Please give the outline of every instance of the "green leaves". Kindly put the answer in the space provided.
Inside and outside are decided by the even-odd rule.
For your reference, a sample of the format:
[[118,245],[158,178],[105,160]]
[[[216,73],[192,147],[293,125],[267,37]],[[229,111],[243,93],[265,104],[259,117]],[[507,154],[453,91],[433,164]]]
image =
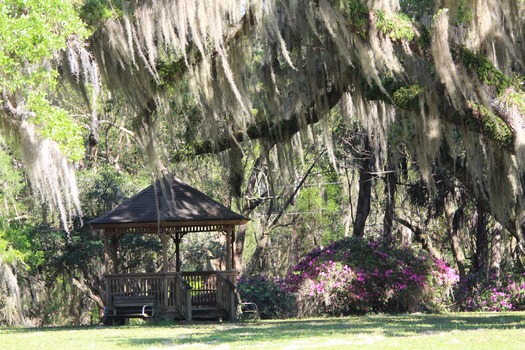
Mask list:
[[69,160],[78,161],[83,157],[84,151],[82,132],[81,128],[70,116],[66,111],[50,103],[45,92],[39,90],[37,91],[30,91],[28,95],[28,105],[31,110],[35,112],[35,116],[32,122],[38,126],[40,134],[42,137],[56,141],[60,149]]
[[115,0],[112,1],[108,0],[85,0],[80,10],[80,16],[84,22],[91,26],[95,28],[99,23],[109,19],[118,17],[118,16],[122,15],[121,4],[119,4],[123,1]]
[[499,70],[491,63],[487,57],[476,53],[464,47],[460,47],[456,52],[457,58],[466,66],[468,70],[476,73],[482,83],[489,85],[495,86],[500,93],[510,86],[512,86],[512,79],[507,76]]
[[12,92],[46,83],[52,86],[56,76],[53,70],[43,63],[53,59],[58,51],[65,48],[68,36],[75,34],[82,36],[86,34],[82,23],[75,14],[71,1],[49,0],[8,0],[0,3],[0,41],[2,45],[0,49],[0,88]]
[[21,106],[33,116],[28,121],[37,125],[41,136],[58,142],[63,152],[72,160],[79,160],[82,155],[82,141],[79,127],[74,122],[67,112],[56,106],[52,106],[50,94],[55,90],[59,75],[53,64],[60,51],[65,49],[70,36],[84,37],[87,33],[86,29],[76,14],[73,1],[51,0],[7,0],[0,2],[0,76],[0,89],[17,108]]
[[417,98],[422,91],[422,88],[416,84],[411,84],[413,85],[403,86],[396,90],[394,92],[392,97],[395,105],[401,108],[407,109],[410,105],[418,102]]
[[30,225],[21,224],[14,221],[8,222],[10,221],[0,220],[0,256],[3,261],[9,264],[20,263],[31,269],[35,269],[39,266],[44,263],[44,252],[38,249],[34,241],[34,236],[35,232]]
[[413,27],[410,19],[405,14],[401,13],[392,14],[388,14],[383,11],[376,11],[376,25],[379,31],[388,36],[394,41],[404,39],[411,41],[415,38],[415,31]]
[[[0,150],[0,201],[4,202],[15,201],[17,197],[23,186],[22,181],[22,176],[20,172],[14,167],[12,158],[8,153],[1,149]],[[3,212],[4,215],[9,213]]]

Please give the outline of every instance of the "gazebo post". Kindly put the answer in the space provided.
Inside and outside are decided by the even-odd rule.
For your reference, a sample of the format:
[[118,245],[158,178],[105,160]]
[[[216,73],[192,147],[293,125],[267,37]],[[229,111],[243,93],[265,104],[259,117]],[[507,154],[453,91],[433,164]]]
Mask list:
[[231,247],[232,265],[232,269],[235,270],[236,268],[236,255],[235,257],[236,251],[236,247],[235,230],[235,226],[232,226],[231,229]]
[[177,232],[175,235],[174,242],[175,240],[176,256],[176,271],[178,274],[181,270],[180,251],[180,246],[182,235],[182,234]]
[[113,271],[113,273],[118,273],[118,254],[117,250],[118,246],[118,239],[117,235],[112,235],[111,239],[112,249]]
[[168,268],[167,249],[167,235],[165,232],[161,232],[162,253],[163,260],[162,269],[162,273],[165,274],[168,272]]
[[105,249],[104,258],[105,274],[109,274],[110,272],[110,266],[109,247],[108,237],[107,235],[104,231],[104,229],[101,229],[100,231],[104,238],[104,245]]
[[168,275],[167,277],[168,269],[167,247],[168,238],[167,233],[163,230],[160,234],[161,234],[161,236],[163,260],[162,272],[164,277],[163,280],[163,306],[166,307],[168,306]]
[[228,270],[232,270],[233,266],[232,261],[232,246],[231,227],[228,227],[228,228],[225,233],[226,233],[226,269]]
[[[104,238],[104,243],[105,251],[104,256],[105,274],[109,276],[110,270],[110,266],[109,247],[108,236],[105,232],[103,228],[100,231]],[[105,305],[106,307],[110,306],[111,300],[111,293],[109,280],[106,277],[105,282]]]

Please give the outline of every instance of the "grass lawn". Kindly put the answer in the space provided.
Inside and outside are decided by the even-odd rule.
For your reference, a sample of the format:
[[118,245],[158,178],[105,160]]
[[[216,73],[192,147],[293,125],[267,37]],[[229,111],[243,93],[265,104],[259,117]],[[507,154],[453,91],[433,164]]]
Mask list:
[[247,322],[238,323],[158,324],[146,323],[132,326],[110,327],[95,326],[91,327],[26,329],[20,328],[0,328],[0,350],[19,349],[25,350],[42,349],[251,349],[437,349],[525,349],[525,311],[511,313],[460,313],[437,315],[402,315],[398,316],[376,315],[357,317],[301,319]]

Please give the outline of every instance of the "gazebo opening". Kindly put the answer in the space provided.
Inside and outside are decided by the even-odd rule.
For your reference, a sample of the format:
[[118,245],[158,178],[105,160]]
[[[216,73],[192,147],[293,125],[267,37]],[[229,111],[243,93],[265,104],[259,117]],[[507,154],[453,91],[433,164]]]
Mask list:
[[[249,220],[234,212],[192,187],[172,176],[167,176],[122,203],[106,214],[90,222],[93,228],[100,230],[104,238],[105,250],[105,264],[106,300],[105,320],[110,323],[133,317],[168,319],[224,318],[232,320],[237,319],[236,276],[234,253],[235,227]],[[206,236],[209,242],[216,240],[215,253],[210,249],[196,250],[184,260],[184,240],[191,235],[198,237]],[[141,246],[145,247],[146,259],[139,264],[133,261],[131,249],[133,240],[140,240]]]

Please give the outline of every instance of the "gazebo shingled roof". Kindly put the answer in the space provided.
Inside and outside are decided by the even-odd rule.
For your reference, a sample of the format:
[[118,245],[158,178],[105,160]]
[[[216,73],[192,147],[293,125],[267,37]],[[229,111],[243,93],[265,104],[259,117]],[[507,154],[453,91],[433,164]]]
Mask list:
[[89,222],[93,229],[101,230],[104,236],[106,272],[109,272],[109,241],[111,241],[114,265],[114,270],[116,274],[117,248],[118,241],[122,235],[131,234],[160,234],[163,250],[163,273],[168,273],[167,246],[169,236],[174,239],[176,247],[176,271],[179,272],[181,264],[179,246],[184,235],[191,232],[223,232],[226,236],[226,267],[230,269],[235,268],[234,254],[235,226],[244,224],[249,220],[243,216],[234,212],[203,193],[173,176],[169,175],[157,181],[134,196],[126,200],[107,213]]
[[174,226],[188,226],[194,223],[215,225],[220,224],[238,225],[245,223],[249,220],[217,202],[205,194],[173,176],[166,176],[120,204],[104,215],[90,222],[93,228],[115,228],[119,226],[138,227],[147,225]]

